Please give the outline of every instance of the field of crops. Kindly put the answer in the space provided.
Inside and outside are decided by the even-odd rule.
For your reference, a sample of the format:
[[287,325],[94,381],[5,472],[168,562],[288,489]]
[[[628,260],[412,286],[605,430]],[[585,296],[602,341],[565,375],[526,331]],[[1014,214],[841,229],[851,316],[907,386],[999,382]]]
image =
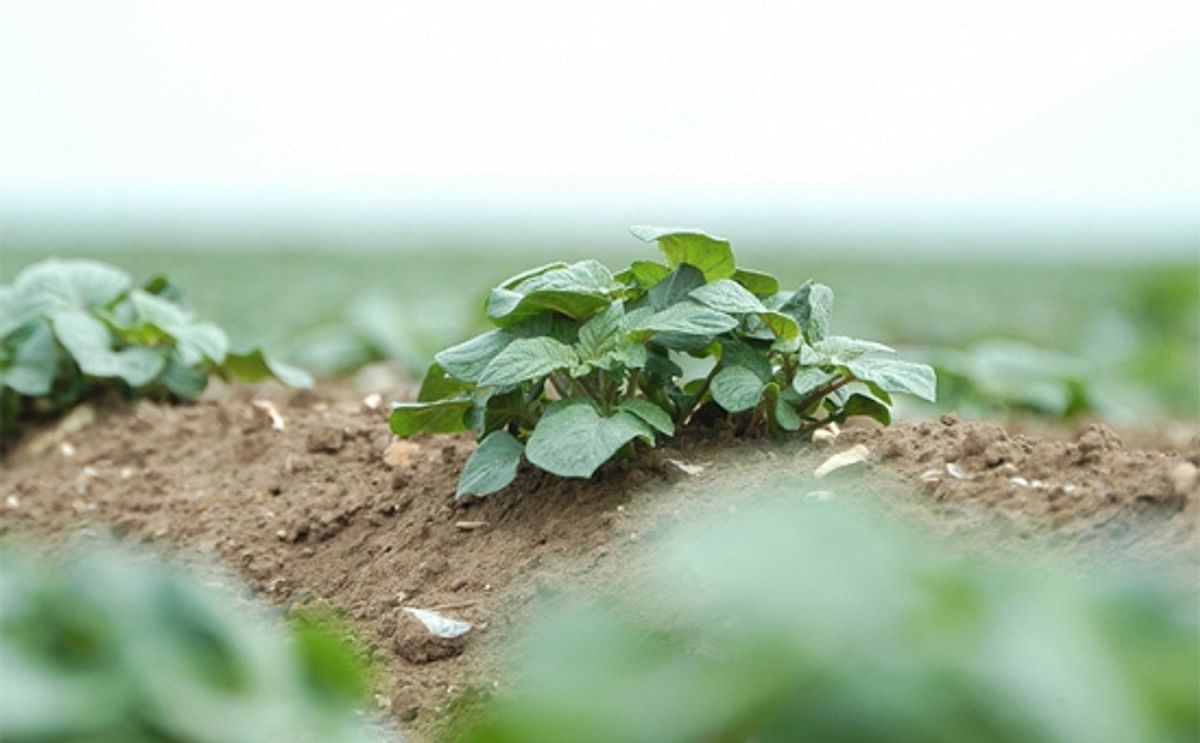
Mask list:
[[[1,266],[5,450],[0,480],[0,658],[10,693],[0,700],[0,732],[6,740],[391,740],[524,741],[910,740],[1181,741],[1200,733],[1200,630],[1194,610],[1200,561],[1199,273],[1195,264],[1139,265],[834,256],[800,248],[736,256],[711,236],[643,231],[608,251],[356,250],[6,248]],[[112,267],[54,262],[27,269],[50,255],[104,260]]]

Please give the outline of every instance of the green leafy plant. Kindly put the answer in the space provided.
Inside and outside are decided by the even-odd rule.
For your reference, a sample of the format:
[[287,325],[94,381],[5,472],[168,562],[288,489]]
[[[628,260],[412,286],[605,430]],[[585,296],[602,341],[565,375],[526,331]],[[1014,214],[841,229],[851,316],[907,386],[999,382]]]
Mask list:
[[241,586],[224,573],[193,575],[136,553],[105,544],[77,547],[66,558],[51,558],[0,544],[0,653],[4,692],[0,697],[0,739],[13,743],[88,741],[232,743],[238,741],[379,741],[393,739],[381,729],[371,731],[359,711],[367,702],[368,676],[361,654],[326,623],[316,618],[301,619],[290,628],[235,593]]
[[545,265],[512,277],[491,291],[485,314],[496,329],[436,354],[415,402],[395,404],[390,426],[400,436],[478,429],[482,440],[462,472],[457,495],[484,495],[498,491],[514,480],[522,457],[543,470],[565,477],[588,477],[613,456],[631,456],[639,442],[649,447],[692,422],[725,416],[743,432],[793,436],[854,415],[867,415],[887,425],[892,393],[907,393],[932,401],[936,382],[932,368],[892,357],[893,350],[882,344],[830,334],[833,290],[813,281],[787,292],[768,274],[737,268],[729,241],[693,230],[634,227],[634,236],[657,244],[666,262],[637,261],[617,275],[595,260]]
[[508,646],[514,681],[489,701],[466,710],[445,740],[472,743],[567,741],[574,743],[692,743],[793,741],[1051,743],[1078,741],[1178,743],[1200,739],[1200,618],[1188,563],[1164,561],[1135,570],[1080,573],[1078,566],[947,555],[947,545],[891,514],[846,507],[871,502],[878,485],[818,506],[805,503],[791,475],[772,486],[756,481],[760,497],[750,507],[671,530],[663,544],[648,543],[636,573],[597,595],[559,595],[533,606],[523,635]]
[[937,371],[942,402],[964,413],[995,416],[1017,413],[1066,420],[1101,411],[1101,401],[1093,389],[1096,370],[1080,360],[1023,342],[1001,339],[980,341],[967,349],[935,349],[927,355]]
[[126,272],[96,261],[50,259],[25,268],[10,285],[0,287],[0,431],[11,432],[25,419],[58,415],[97,390],[114,389],[127,396],[152,395],[194,400],[206,387],[210,374],[255,381],[271,377],[297,388],[312,385],[308,373],[273,360],[257,349],[244,353],[230,353],[227,335],[216,325],[198,320],[179,303],[179,290],[161,275],[137,287]]

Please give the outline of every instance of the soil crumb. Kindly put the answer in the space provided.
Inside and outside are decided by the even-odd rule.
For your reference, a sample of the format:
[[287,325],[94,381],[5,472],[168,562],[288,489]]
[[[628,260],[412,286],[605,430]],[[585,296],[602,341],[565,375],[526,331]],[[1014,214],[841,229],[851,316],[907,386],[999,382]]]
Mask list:
[[[502,635],[518,621],[511,609],[545,590],[552,566],[621,562],[622,545],[684,516],[698,489],[748,499],[756,481],[796,474],[797,487],[814,500],[833,498],[849,470],[901,485],[889,506],[919,513],[931,531],[1024,549],[1031,541],[1071,551],[1116,545],[1150,560],[1181,556],[1195,563],[1199,550],[1200,436],[1181,448],[1129,449],[1115,431],[1095,423],[1064,439],[1010,433],[1000,426],[963,422],[954,416],[884,428],[858,423],[819,444],[737,440],[714,428],[676,439],[634,463],[609,465],[590,481],[566,481],[526,468],[511,488],[492,498],[454,501],[456,480],[475,443],[467,436],[418,437],[398,444],[387,428],[387,407],[338,387],[291,393],[275,388],[233,387],[217,398],[186,406],[155,403],[85,407],[54,425],[29,433],[0,463],[0,533],[52,541],[99,533],[211,557],[235,567],[264,599],[285,609],[315,603],[331,605],[355,620],[385,677],[375,701],[406,729],[425,734],[447,704],[469,684],[490,683],[489,636]],[[426,610],[472,629],[465,641],[412,645],[413,619],[406,609]],[[868,451],[863,461],[818,481],[812,470],[830,456],[859,444]]]

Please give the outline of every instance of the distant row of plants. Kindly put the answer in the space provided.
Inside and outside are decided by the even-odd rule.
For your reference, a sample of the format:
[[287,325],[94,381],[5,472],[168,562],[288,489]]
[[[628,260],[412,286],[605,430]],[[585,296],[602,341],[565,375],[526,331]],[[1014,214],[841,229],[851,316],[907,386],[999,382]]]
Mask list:
[[502,489],[514,479],[523,458],[542,470],[564,477],[588,477],[614,456],[631,456],[639,444],[651,447],[691,423],[724,417],[741,432],[792,436],[860,414],[888,424],[893,392],[935,400],[936,376],[929,365],[897,359],[884,344],[832,334],[833,290],[813,281],[786,291],[772,275],[737,267],[729,242],[699,231],[638,227],[633,234],[659,246],[664,262],[637,261],[616,275],[598,261],[549,264],[515,275],[491,291],[485,313],[495,329],[438,353],[425,376],[416,402],[396,404],[390,419],[393,431],[400,436],[476,430],[481,442],[462,473],[457,495],[485,495]]
[[231,352],[226,332],[214,324],[200,320],[182,306],[179,289],[161,275],[136,286],[128,274],[112,266],[95,261],[49,259],[22,270],[11,285],[0,286],[0,433],[13,434],[24,421],[59,415],[82,400],[103,391],[113,391],[127,398],[146,396],[193,400],[207,387],[210,376],[255,381],[273,377],[291,386],[304,387],[313,383],[308,373],[272,359],[257,348],[244,353]]

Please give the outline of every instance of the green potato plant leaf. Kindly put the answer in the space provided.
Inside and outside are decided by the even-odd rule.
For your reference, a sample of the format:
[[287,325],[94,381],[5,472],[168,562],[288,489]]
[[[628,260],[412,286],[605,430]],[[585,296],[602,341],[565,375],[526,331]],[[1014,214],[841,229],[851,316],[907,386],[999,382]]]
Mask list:
[[487,315],[495,329],[437,353],[416,401],[395,404],[390,427],[399,436],[476,430],[482,441],[461,475],[459,494],[484,496],[502,490],[516,475],[522,458],[533,466],[562,477],[589,477],[613,458],[628,458],[689,426],[724,417],[739,434],[804,437],[820,426],[858,415],[889,422],[892,392],[932,399],[936,382],[931,367],[894,358],[894,350],[883,344],[831,334],[833,291],[810,280],[794,291],[781,290],[778,280],[766,273],[737,268],[729,242],[697,230],[635,227],[633,235],[658,245],[667,263],[641,260],[614,274],[596,261],[547,264],[506,279],[488,296]]
[[456,492],[456,498],[468,495],[484,496],[501,490],[515,479],[525,446],[507,431],[498,430],[490,433],[482,439],[479,445],[466,462]]
[[584,401],[559,401],[548,408],[530,437],[526,447],[526,455],[533,464],[555,475],[584,478],[589,477],[627,443],[638,437],[653,442],[653,435],[649,427],[637,415],[621,410],[609,416],[602,415],[590,404]]
[[52,259],[24,268],[9,286],[0,286],[0,436],[5,442],[28,421],[62,414],[87,397],[110,389],[129,399],[143,395],[192,400],[204,391],[210,375],[256,381],[273,378],[294,387],[307,387],[313,382],[307,373],[266,356],[258,348],[243,354],[230,353],[227,336],[218,326],[199,320],[176,300],[180,290],[160,275],[138,288],[127,273],[97,261]]

